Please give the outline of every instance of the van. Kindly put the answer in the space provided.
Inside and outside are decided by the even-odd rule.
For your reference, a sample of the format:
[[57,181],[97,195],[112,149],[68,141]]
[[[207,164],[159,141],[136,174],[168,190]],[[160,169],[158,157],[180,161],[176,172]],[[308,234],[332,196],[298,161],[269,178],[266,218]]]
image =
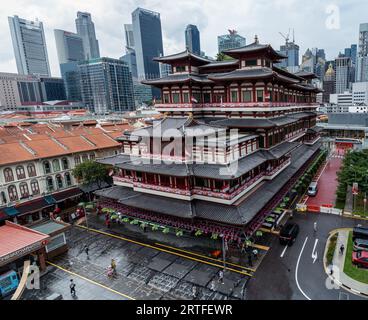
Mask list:
[[353,250],[356,251],[368,251],[368,240],[366,239],[358,239],[357,237],[353,243]]
[[279,239],[281,245],[287,245],[291,246],[294,243],[299,232],[299,226],[296,224],[292,223],[288,223],[282,228],[280,232]]
[[367,239],[368,241],[368,228],[362,227],[354,227],[353,232],[353,241],[355,241],[357,239]]
[[19,284],[19,281],[17,275],[15,271],[12,270],[0,275],[0,299],[2,299],[7,296],[16,291],[17,288]]
[[312,197],[316,196],[318,191],[318,189],[317,182],[313,182],[309,185],[308,190],[308,195]]

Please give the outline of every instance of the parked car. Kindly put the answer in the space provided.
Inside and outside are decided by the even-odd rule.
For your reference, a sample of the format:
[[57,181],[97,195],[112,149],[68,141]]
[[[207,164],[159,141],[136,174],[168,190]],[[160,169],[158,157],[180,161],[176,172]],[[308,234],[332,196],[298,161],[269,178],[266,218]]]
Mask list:
[[291,246],[294,243],[299,232],[299,227],[297,224],[293,223],[288,223],[282,228],[280,232],[279,239],[281,245],[287,245]]
[[318,191],[318,186],[317,182],[314,182],[310,183],[310,184],[308,188],[308,192],[307,192],[309,196],[313,197],[317,195]]
[[352,253],[352,263],[358,266],[359,267],[368,267],[368,252],[366,251],[358,251]]
[[353,241],[355,241],[355,239],[367,239],[368,241],[368,228],[360,227],[354,227],[353,232]]
[[368,240],[366,239],[360,239],[356,238],[353,243],[353,250],[356,251],[368,251]]

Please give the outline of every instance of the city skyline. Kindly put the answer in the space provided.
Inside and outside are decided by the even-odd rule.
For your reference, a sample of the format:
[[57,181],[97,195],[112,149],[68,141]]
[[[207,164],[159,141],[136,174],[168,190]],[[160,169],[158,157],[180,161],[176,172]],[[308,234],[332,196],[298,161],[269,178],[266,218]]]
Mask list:
[[[340,30],[326,28],[326,22],[331,14],[328,10],[328,4],[321,1],[314,0],[306,5],[293,0],[283,1],[275,0],[265,5],[265,1],[237,1],[225,11],[213,1],[175,1],[175,3],[161,3],[153,0],[139,1],[134,0],[122,3],[115,0],[89,2],[64,0],[52,4],[43,0],[20,1],[3,5],[0,11],[1,34],[4,44],[0,50],[0,70],[7,72],[17,72],[9,28],[7,24],[7,16],[18,15],[25,19],[42,21],[44,26],[52,76],[60,76],[56,47],[53,33],[54,29],[75,30],[75,18],[77,11],[88,12],[92,15],[96,30],[96,36],[100,43],[101,56],[117,58],[124,54],[125,48],[124,24],[131,23],[131,12],[138,7],[159,12],[161,16],[162,26],[164,51],[166,55],[185,49],[184,31],[187,24],[196,24],[201,33],[202,49],[207,55],[215,57],[217,50],[216,36],[226,33],[227,29],[234,29],[247,38],[251,43],[256,33],[262,42],[269,43],[275,47],[279,47],[284,41],[278,32],[284,32],[290,27],[295,29],[296,42],[300,47],[300,54],[304,53],[307,48],[320,47],[325,49],[328,59],[334,59],[342,49],[358,42],[359,24],[366,22],[364,6],[368,8],[368,4],[360,0],[354,0],[347,5],[340,1],[334,2],[340,11]],[[278,30],[267,27],[269,19],[276,20],[284,10],[290,14],[277,22]],[[28,9],[26,14],[22,13],[26,4]],[[314,21],[314,24],[306,24],[305,21]],[[189,18],[183,11],[191,13]]]

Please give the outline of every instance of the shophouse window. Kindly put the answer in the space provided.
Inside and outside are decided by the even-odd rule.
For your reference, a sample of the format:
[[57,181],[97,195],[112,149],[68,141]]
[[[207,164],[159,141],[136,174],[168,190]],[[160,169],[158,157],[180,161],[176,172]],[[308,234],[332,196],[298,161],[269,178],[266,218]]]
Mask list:
[[36,180],[32,180],[31,183],[31,187],[32,195],[38,195],[40,193],[38,181]]
[[11,201],[16,201],[18,200],[18,196],[16,187],[13,185],[12,185],[8,187],[8,193],[10,202]]
[[29,191],[27,183],[21,183],[19,186],[21,198],[28,198],[29,196]]
[[11,168],[7,168],[5,169],[4,170],[4,174],[5,182],[9,182],[14,181],[14,179],[13,172]]
[[33,165],[35,164],[29,164],[27,167],[27,169],[29,177],[35,177],[37,175],[35,166]]

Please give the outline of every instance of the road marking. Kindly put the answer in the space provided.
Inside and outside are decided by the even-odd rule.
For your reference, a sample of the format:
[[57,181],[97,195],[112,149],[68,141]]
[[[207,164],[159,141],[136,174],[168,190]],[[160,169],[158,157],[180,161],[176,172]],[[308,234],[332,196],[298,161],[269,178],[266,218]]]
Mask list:
[[315,263],[318,257],[318,252],[316,250],[317,245],[319,240],[317,239],[316,238],[315,243],[312,251],[312,255],[311,256],[313,260],[313,264]]
[[280,258],[283,258],[284,254],[285,254],[288,247],[288,245],[286,245],[281,255],[280,254]]
[[295,271],[295,278],[297,286],[300,291],[307,300],[311,300],[304,292],[301,288],[299,284],[298,277],[298,269],[301,257],[305,247],[308,240],[308,238],[307,236],[304,242],[303,246],[299,255]]
[[125,241],[137,244],[141,246],[147,247],[153,249],[164,252],[184,258],[205,264],[211,265],[221,269],[229,270],[230,271],[245,275],[252,277],[252,274],[251,274],[247,272],[238,270],[228,267],[224,267],[223,265],[217,264],[199,259],[192,257],[191,257],[178,253],[167,250],[151,245],[130,239],[112,234],[103,231],[85,227],[86,226],[79,226],[81,225],[77,226],[77,227],[107,236]]
[[120,292],[110,288],[93,280],[90,279],[71,271],[62,267],[51,262],[47,261],[47,265],[48,264],[57,268],[65,272],[80,278],[86,281],[103,288],[107,290],[117,294],[126,298],[130,300],[136,300],[136,299],[129,296]]
[[[167,248],[172,249],[177,251],[187,253],[196,256],[203,257],[210,260],[223,263],[223,260],[217,259],[203,255],[189,251],[166,245],[159,243],[155,243],[155,245],[158,245]],[[256,270],[251,268],[245,267],[241,265],[229,262],[226,262],[226,264],[242,268],[243,269],[248,270],[252,272],[255,272]]]

